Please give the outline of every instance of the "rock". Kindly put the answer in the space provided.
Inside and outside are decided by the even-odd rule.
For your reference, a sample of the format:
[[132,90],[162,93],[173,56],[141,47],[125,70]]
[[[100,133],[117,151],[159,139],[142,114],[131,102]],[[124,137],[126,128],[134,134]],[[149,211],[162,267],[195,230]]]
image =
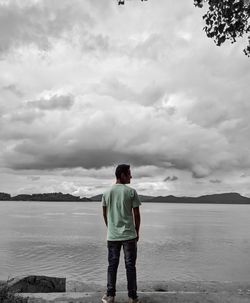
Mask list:
[[31,275],[33,276],[28,276],[16,277],[7,281],[7,283],[9,291],[17,293],[40,293],[61,292],[65,292],[66,290],[66,278],[51,277],[45,276],[41,276]]

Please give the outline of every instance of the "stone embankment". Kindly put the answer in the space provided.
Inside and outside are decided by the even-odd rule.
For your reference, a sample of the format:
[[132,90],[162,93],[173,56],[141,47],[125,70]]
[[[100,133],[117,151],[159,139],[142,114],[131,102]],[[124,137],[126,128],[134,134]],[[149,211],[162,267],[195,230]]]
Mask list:
[[[250,303],[250,282],[243,283],[229,282],[178,282],[174,281],[164,282],[146,282],[138,281],[138,295],[143,303],[202,303]],[[49,277],[43,276],[29,276],[27,277],[21,277],[13,279],[8,282],[9,289],[17,295],[28,299],[28,303],[47,303],[51,302],[64,303],[94,303],[101,302],[101,298],[105,290],[105,286],[92,283],[85,283],[77,281],[68,281],[64,278]],[[119,284],[117,289],[116,303],[127,303],[126,285]]]

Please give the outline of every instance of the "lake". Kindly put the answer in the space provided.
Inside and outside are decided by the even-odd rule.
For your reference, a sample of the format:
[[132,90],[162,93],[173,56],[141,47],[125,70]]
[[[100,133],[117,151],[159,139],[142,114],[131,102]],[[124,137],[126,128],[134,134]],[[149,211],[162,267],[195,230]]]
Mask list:
[[[138,281],[176,280],[181,281],[248,281],[250,276],[250,205],[192,204],[142,203],[141,212],[142,219],[140,240],[138,244],[138,260],[137,265]],[[103,221],[100,202],[30,202],[0,201],[0,280],[5,280],[18,275],[29,274],[60,276],[68,279],[89,282],[93,281],[99,284],[106,284],[107,251],[106,246],[106,228]],[[121,256],[118,277],[119,282],[125,282],[123,254]]]

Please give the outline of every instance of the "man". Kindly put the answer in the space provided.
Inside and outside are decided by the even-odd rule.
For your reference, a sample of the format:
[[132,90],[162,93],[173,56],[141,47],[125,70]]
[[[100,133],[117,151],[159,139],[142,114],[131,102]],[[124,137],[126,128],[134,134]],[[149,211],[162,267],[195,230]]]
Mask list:
[[136,261],[137,255],[137,241],[139,240],[140,218],[140,214],[139,207],[141,204],[136,190],[126,185],[129,184],[132,177],[131,175],[130,166],[125,164],[121,164],[117,166],[115,173],[116,177],[116,183],[102,195],[103,216],[107,229],[108,262],[109,262],[107,274],[107,293],[103,296],[102,301],[105,303],[114,303],[114,299],[116,294],[116,281],[120,255],[121,247],[123,247],[126,271],[129,303],[139,303],[137,295]]

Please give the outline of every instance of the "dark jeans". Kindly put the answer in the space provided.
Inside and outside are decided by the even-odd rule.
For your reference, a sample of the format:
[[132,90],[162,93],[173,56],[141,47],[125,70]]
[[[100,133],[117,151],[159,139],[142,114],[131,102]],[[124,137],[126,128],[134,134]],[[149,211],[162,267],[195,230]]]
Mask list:
[[123,246],[125,265],[126,269],[127,281],[128,296],[133,299],[137,298],[137,286],[136,269],[137,247],[137,239],[122,241],[108,241],[107,245],[108,247],[108,261],[109,263],[107,275],[107,296],[115,296],[116,292],[116,285],[117,271],[119,263],[121,247]]

